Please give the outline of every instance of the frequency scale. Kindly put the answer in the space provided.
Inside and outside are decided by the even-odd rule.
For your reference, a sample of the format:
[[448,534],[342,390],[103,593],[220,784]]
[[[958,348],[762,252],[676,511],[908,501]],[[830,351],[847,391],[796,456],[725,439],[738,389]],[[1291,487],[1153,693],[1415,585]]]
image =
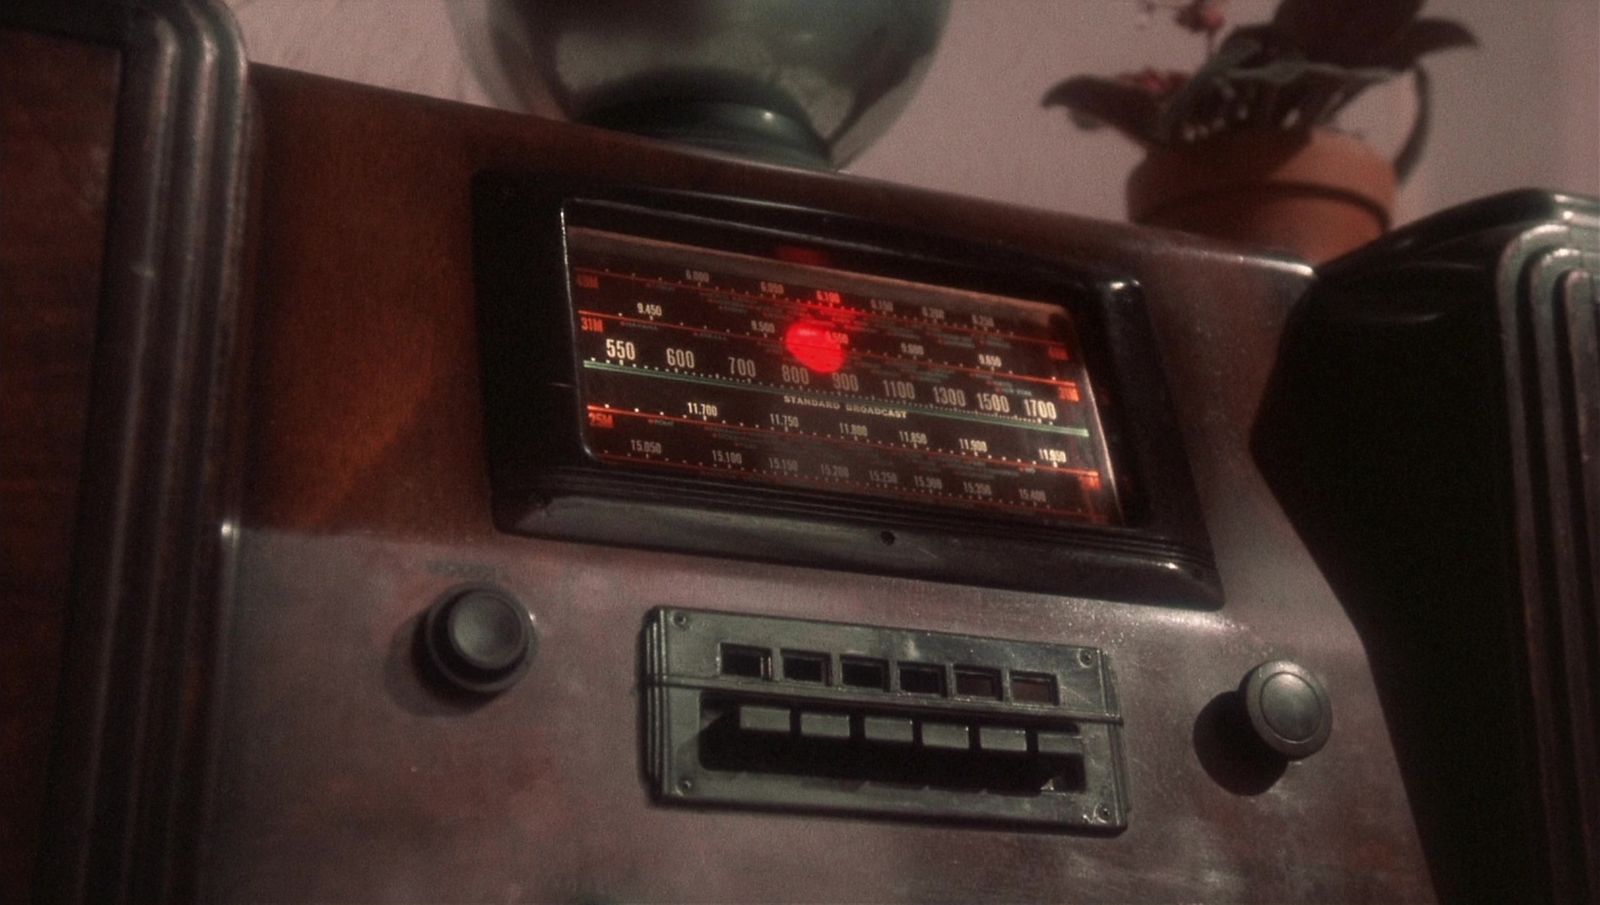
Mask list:
[[1181,448],[1172,443],[1173,417],[1138,286],[1110,272],[806,209],[621,185],[527,179],[515,174],[483,173],[474,181],[476,262],[491,471],[498,521],[506,530],[876,572],[947,578],[1004,587],[1090,591],[1115,586],[1119,595],[1174,606],[1208,608],[1219,602],[1216,572]]
[[1029,513],[1101,524],[1117,516],[1102,432],[1069,318],[1061,307],[846,273],[805,264],[778,265],[752,258],[570,227],[567,236],[587,444],[596,459],[949,506]]

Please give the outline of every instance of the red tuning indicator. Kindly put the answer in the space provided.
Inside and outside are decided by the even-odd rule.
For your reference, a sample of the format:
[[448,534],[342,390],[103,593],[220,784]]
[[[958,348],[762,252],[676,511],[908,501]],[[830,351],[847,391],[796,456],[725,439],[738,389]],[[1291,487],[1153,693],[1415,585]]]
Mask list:
[[783,342],[786,350],[798,361],[814,372],[828,374],[838,371],[845,363],[848,337],[831,324],[815,320],[801,320],[792,324],[785,333]]

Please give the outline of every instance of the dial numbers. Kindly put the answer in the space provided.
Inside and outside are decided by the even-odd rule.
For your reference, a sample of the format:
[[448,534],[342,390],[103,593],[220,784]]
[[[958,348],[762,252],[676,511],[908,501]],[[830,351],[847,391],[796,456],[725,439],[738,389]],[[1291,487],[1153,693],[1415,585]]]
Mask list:
[[574,227],[568,229],[572,301],[586,446],[602,462],[951,506],[1026,511],[1073,520],[1113,522],[1118,513],[1097,416],[1069,314],[1060,306],[889,280],[788,261],[779,262]]

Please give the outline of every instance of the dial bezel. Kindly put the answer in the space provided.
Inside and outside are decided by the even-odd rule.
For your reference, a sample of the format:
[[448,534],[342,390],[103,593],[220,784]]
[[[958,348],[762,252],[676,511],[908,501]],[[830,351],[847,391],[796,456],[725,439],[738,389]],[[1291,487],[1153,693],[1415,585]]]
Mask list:
[[[577,429],[594,463],[865,497],[1044,522],[1119,524],[1114,475],[1089,374],[1067,299],[1024,299],[868,274],[821,259],[821,248],[747,241],[749,254],[578,225],[569,217],[565,226],[575,350],[574,382],[582,404]],[[797,317],[807,323],[834,323],[859,350],[839,353],[839,363],[854,385],[842,391],[785,351],[775,335]],[[1021,373],[979,367],[977,352],[987,347],[1021,365]],[[1026,404],[1042,400],[1064,424],[1023,415]],[[715,363],[722,354],[752,369],[743,380]],[[873,389],[893,382],[919,398],[899,401]],[[1000,322],[977,328],[962,320],[964,312],[993,314]],[[711,460],[713,447],[738,448],[738,464]],[[921,359],[901,355],[895,344],[913,338]],[[1007,407],[1005,416],[978,410],[979,401]],[[1053,464],[1034,455],[1042,443],[1060,458]],[[659,355],[663,348],[697,360],[672,362]],[[685,284],[679,273],[701,274],[709,283]],[[753,322],[773,331],[765,336],[742,331]],[[940,404],[935,395],[954,387],[959,396]],[[918,319],[932,305],[944,323]],[[1043,393],[1028,389],[1042,379],[1057,379]],[[773,472],[767,461],[793,465],[793,472]],[[697,427],[722,424],[722,440]],[[908,433],[920,437],[921,448],[899,442]],[[776,288],[782,296],[751,294],[758,287]],[[1055,403],[1063,386],[1075,401]],[[840,437],[841,420],[858,433]],[[893,307],[893,314],[869,308],[869,303]],[[1057,350],[1061,360],[1045,357],[1046,346]],[[912,478],[935,479],[919,487]],[[803,254],[809,261],[780,260]]]
[[[490,476],[497,527],[512,533],[1196,608],[1220,606],[1220,586],[1142,298],[1134,280],[1081,262],[1052,261],[989,243],[861,220],[837,213],[754,201],[484,173],[475,180],[475,256]],[[595,462],[584,449],[574,339],[579,329],[569,295],[564,236],[569,224],[741,254],[761,254],[775,243],[824,251],[839,269],[1016,298],[1059,300],[1071,315],[1098,400],[1106,452],[1114,466],[1122,522],[1104,525],[1002,512],[993,513],[734,480],[680,476]]]

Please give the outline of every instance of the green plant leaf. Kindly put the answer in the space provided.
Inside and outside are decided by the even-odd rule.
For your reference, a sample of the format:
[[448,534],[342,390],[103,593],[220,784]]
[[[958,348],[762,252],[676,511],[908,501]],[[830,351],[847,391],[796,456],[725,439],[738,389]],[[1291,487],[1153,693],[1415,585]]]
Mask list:
[[1300,59],[1281,59],[1256,67],[1240,67],[1226,74],[1227,79],[1235,81],[1255,81],[1278,85],[1285,85],[1306,77],[1311,76],[1339,84],[1364,86],[1381,82],[1400,74],[1400,70],[1377,67],[1352,68]]
[[1374,49],[1386,46],[1417,17],[1425,0],[1282,0],[1271,23],[1285,40],[1302,50],[1308,58],[1321,62],[1359,65],[1372,62],[1369,58]]
[[1193,114],[1202,97],[1217,90],[1216,82],[1230,71],[1257,57],[1266,49],[1270,26],[1255,26],[1235,30],[1189,81],[1162,104],[1153,134],[1157,143],[1168,144],[1177,142],[1185,124],[1191,124]]
[[1141,88],[1116,80],[1091,76],[1077,76],[1057,84],[1042,98],[1041,105],[1045,107],[1061,106],[1066,108],[1082,126],[1081,118],[1106,124],[1141,143],[1153,142],[1159,104],[1155,97]]
[[1235,28],[1192,77],[1165,98],[1124,81],[1089,77],[1068,78],[1044,96],[1043,106],[1065,106],[1080,125],[1108,124],[1142,144],[1171,146],[1202,141],[1220,133],[1248,128],[1303,130],[1325,125],[1370,86],[1412,71],[1419,103],[1417,119],[1395,164],[1402,177],[1414,167],[1431,122],[1430,83],[1416,62],[1426,54],[1478,44],[1471,31],[1455,21],[1418,17],[1425,0],[1282,0],[1270,23]]
[[1305,76],[1311,69],[1312,64],[1303,59],[1281,59],[1256,67],[1240,67],[1226,74],[1227,79],[1239,81],[1256,81],[1278,86],[1287,85]]
[[1405,181],[1418,164],[1431,127],[1431,82],[1425,71],[1418,66],[1412,69],[1417,103],[1417,113],[1411,129],[1393,164],[1398,181]]
[[1476,37],[1469,29],[1457,22],[1441,19],[1421,19],[1412,23],[1404,29],[1387,45],[1377,51],[1371,62],[1396,69],[1408,69],[1415,65],[1422,56],[1445,50],[1479,46]]

